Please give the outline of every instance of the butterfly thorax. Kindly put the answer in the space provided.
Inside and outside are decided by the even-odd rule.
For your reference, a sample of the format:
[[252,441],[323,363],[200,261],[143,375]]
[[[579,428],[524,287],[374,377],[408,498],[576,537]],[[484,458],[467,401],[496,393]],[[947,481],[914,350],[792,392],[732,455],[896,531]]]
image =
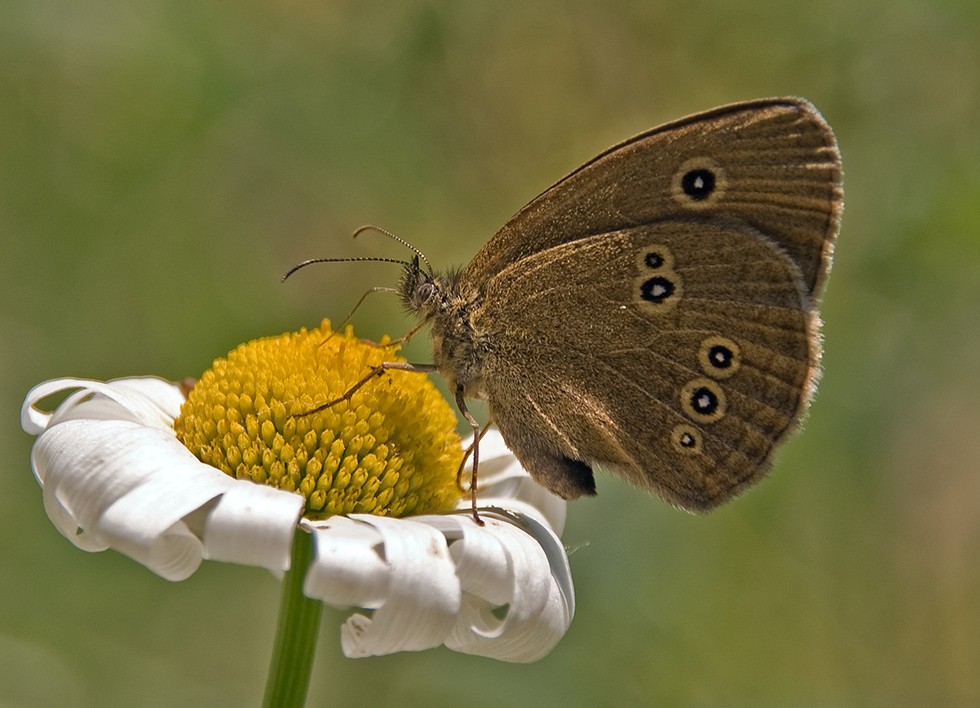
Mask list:
[[476,331],[472,324],[472,312],[478,301],[478,294],[462,286],[460,270],[439,274],[422,269],[417,258],[403,272],[400,294],[406,310],[430,328],[433,344],[433,363],[447,379],[453,391],[461,387],[465,398],[485,398],[482,376],[484,358],[490,350],[489,338],[483,333]]

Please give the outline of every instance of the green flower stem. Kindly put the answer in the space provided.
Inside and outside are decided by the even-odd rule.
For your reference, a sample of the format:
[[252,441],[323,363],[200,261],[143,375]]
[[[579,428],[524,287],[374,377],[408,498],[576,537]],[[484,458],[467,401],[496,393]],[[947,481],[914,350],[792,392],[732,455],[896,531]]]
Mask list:
[[307,695],[323,607],[322,602],[308,598],[303,593],[303,585],[314,550],[313,535],[299,527],[295,534],[292,548],[290,569],[283,578],[281,601],[276,635],[263,704],[267,708],[302,708]]

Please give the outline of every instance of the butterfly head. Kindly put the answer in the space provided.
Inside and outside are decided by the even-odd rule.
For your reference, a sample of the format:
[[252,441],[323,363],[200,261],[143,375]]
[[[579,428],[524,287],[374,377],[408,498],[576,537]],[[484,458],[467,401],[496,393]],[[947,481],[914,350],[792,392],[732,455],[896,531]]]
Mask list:
[[424,319],[431,317],[439,308],[442,297],[442,281],[431,270],[422,267],[418,256],[415,256],[404,268],[402,275],[399,291],[403,304],[407,311]]

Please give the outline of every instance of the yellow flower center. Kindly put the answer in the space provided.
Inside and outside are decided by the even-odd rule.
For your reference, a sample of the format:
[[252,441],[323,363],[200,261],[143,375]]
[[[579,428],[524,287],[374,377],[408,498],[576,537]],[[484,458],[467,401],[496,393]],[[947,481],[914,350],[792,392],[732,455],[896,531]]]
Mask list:
[[371,380],[348,399],[317,411],[317,407],[341,397],[382,361],[402,361],[394,345],[379,346],[356,339],[350,327],[344,334],[332,332],[327,319],[320,328],[256,340],[239,346],[225,358],[216,360],[191,390],[173,426],[179,440],[202,461],[233,476],[301,494],[306,498],[306,518],[317,519],[335,514],[368,513],[398,517],[451,510],[460,497],[455,475],[463,456],[454,413],[427,376],[393,370]]

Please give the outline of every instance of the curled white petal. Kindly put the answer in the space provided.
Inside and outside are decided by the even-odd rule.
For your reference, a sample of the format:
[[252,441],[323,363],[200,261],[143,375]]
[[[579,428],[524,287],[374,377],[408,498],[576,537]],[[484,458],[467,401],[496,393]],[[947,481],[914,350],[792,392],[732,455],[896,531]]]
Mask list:
[[454,539],[450,549],[456,561],[464,598],[459,618],[446,642],[447,647],[461,652],[517,662],[533,662],[550,652],[570,626],[574,613],[574,594],[567,559],[559,539],[549,528],[532,517],[489,508],[480,512],[486,526],[480,528],[468,517],[430,517],[425,520],[442,529],[449,539]]
[[[43,489],[45,509],[58,530],[78,547],[92,551],[114,548],[138,561],[166,579],[177,580],[190,576],[205,558],[254,564],[280,573],[287,569],[293,533],[304,504],[301,496],[233,479],[213,467],[199,462],[175,437],[172,424],[182,398],[177,386],[155,379],[126,379],[108,383],[63,378],[34,387],[25,402],[21,417],[26,431],[40,435],[32,451],[32,467]],[[38,401],[59,391],[77,389],[54,413],[42,413],[34,407]]]
[[[443,643],[451,630],[460,610],[460,584],[444,538],[435,528],[411,519],[396,519],[361,514],[312,524],[316,537],[316,560],[307,576],[304,593],[341,606],[352,604],[374,610],[372,618],[357,612],[347,620],[341,631],[342,648],[348,657],[360,657],[431,648]],[[363,571],[359,578],[355,570]]]
[[[57,423],[78,418],[89,420],[126,420],[161,429],[172,429],[173,420],[177,415],[184,398],[178,386],[154,377],[138,377],[105,382],[83,379],[65,378],[46,381],[32,388],[28,393],[22,406],[21,419],[23,429],[30,434],[37,435]],[[71,395],[53,412],[43,412],[34,407],[44,398],[70,389],[79,389]]]

